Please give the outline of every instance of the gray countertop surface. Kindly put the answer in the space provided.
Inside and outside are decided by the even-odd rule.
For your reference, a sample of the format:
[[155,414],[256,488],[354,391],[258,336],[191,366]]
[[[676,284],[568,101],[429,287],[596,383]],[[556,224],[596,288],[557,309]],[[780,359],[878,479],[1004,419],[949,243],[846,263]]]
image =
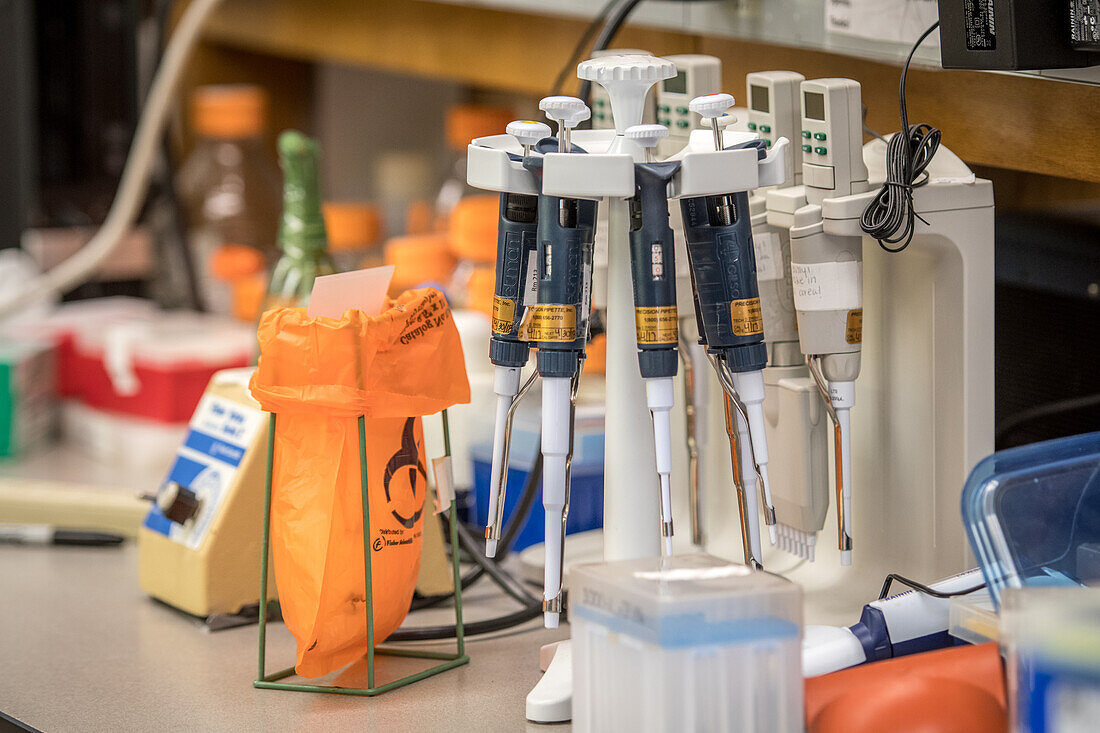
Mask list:
[[[256,625],[209,633],[199,621],[144,596],[137,583],[137,546],[130,541],[120,548],[0,546],[0,711],[42,731],[271,731],[326,730],[462,731],[567,730],[568,726],[537,725],[525,722],[524,700],[539,678],[538,653],[540,645],[568,637],[568,625],[553,631],[543,630],[539,618],[511,632],[467,639],[470,664],[373,698],[255,689],[251,683],[257,673],[257,629]],[[463,597],[467,622],[514,611],[515,605],[483,580]],[[294,639],[280,622],[268,627],[268,672],[290,666],[294,660]],[[454,622],[450,607],[417,612],[407,619],[406,627]],[[360,662],[338,675],[345,686],[365,686],[365,664]],[[380,682],[407,671],[406,667],[378,666]],[[410,661],[381,658],[380,665],[408,665]]]

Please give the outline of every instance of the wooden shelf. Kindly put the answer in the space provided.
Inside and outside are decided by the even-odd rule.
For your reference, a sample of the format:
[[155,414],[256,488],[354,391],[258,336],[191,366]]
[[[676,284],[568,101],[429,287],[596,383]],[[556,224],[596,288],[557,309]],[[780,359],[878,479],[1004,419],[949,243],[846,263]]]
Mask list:
[[[536,96],[548,94],[586,24],[576,19],[413,0],[233,0],[221,6],[205,37],[218,45],[284,58],[356,65]],[[914,68],[909,73],[907,97],[911,123],[928,122],[942,129],[944,144],[970,163],[1089,181],[1100,181],[1100,147],[1076,143],[1070,151],[1066,142],[1088,143],[1096,129],[1096,111],[1100,109],[1100,86],[1063,82],[1011,74]],[[657,54],[706,53],[722,58],[726,89],[742,97],[746,72],[789,68],[810,77],[846,76],[861,81],[870,127],[885,133],[898,129],[898,66],[819,51],[627,26],[615,40],[617,47],[643,47]]]

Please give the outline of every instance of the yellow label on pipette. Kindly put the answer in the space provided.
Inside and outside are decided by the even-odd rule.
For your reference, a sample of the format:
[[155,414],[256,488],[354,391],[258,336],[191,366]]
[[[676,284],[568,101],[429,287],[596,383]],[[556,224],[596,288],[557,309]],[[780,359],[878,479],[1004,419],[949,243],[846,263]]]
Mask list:
[[665,306],[661,307],[635,307],[636,331],[637,343],[641,345],[670,344],[678,344],[678,316],[676,306]]
[[751,336],[763,333],[763,322],[761,305],[759,297],[735,300],[731,302],[731,326],[734,334],[740,336]]
[[846,325],[846,342],[849,344],[861,344],[862,338],[862,319],[863,313],[861,308],[848,311]]
[[513,300],[496,296],[493,302],[492,325],[492,332],[495,333],[505,335],[511,334],[513,327],[513,322],[516,308],[515,301]]
[[572,305],[548,304],[536,304],[526,307],[519,331],[519,338],[526,341],[539,342],[567,343],[577,339],[577,320],[576,307]]

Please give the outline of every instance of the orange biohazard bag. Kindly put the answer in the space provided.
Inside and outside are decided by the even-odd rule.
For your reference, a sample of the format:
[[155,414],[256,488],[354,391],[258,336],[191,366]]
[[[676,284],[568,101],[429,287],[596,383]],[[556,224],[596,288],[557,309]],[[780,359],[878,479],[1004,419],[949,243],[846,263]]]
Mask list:
[[305,677],[320,677],[365,655],[367,647],[365,574],[359,422],[364,417],[375,643],[379,643],[400,626],[408,610],[418,574],[427,483],[421,417],[471,399],[460,341],[444,296],[432,288],[405,291],[375,318],[349,309],[341,319],[308,317],[304,308],[279,308],[264,313],[258,328],[261,356],[249,388],[264,410],[275,413],[270,532],[275,577],[284,620],[297,641],[296,672]]

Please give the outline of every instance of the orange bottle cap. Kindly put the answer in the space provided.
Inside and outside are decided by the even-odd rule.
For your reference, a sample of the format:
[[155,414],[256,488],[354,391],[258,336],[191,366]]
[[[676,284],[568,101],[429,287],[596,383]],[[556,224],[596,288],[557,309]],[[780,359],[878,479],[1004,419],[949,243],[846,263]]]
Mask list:
[[365,202],[329,202],[322,204],[330,251],[342,251],[372,248],[380,244],[382,228],[380,212],[375,205]]
[[499,213],[499,195],[477,195],[461,198],[450,214],[448,231],[451,249],[457,257],[483,263],[491,263],[495,262]]
[[426,282],[433,282],[444,284],[449,280],[456,264],[456,260],[448,247],[445,235],[439,234],[424,234],[392,238],[386,242],[384,253],[384,262],[395,267],[394,277],[391,286],[391,292],[400,292],[410,287]]
[[495,267],[491,265],[479,265],[472,270],[467,284],[466,299],[466,305],[468,309],[480,311],[492,318],[493,302],[495,291]]
[[265,91],[258,86],[246,84],[212,85],[199,87],[195,90],[191,101],[192,123],[196,134],[206,137],[224,139],[232,139],[259,136],[264,130],[267,112],[267,96]]
[[210,263],[211,272],[217,279],[227,282],[233,282],[256,274],[263,271],[265,265],[263,255],[253,247],[237,244],[224,244],[213,253]]
[[445,121],[446,139],[452,150],[465,150],[472,139],[497,134],[504,134],[507,124],[515,118],[511,109],[484,105],[464,104],[451,106],[447,111]]

